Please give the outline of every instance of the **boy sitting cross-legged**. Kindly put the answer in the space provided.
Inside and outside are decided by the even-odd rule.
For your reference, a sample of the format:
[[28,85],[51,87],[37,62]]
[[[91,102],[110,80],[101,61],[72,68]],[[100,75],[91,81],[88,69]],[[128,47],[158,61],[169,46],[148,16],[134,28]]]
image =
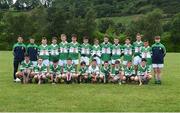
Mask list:
[[88,73],[91,78],[91,79],[93,83],[97,82],[98,77],[99,79],[100,70],[98,64],[97,66],[97,61],[94,59],[93,59],[91,64],[88,69]]
[[81,66],[79,70],[78,79],[79,84],[80,83],[84,80],[86,84],[88,81],[88,69],[85,62],[81,62]]
[[146,63],[146,59],[142,59],[141,63],[140,64],[139,66],[138,64],[138,68],[137,75],[139,77],[134,79],[138,80],[137,79],[139,80],[139,85],[146,84],[147,84],[152,77],[150,68],[149,67]]
[[31,73],[33,68],[33,64],[30,60],[29,54],[28,56],[26,53],[25,58],[25,60],[21,63],[20,67],[20,71],[16,73],[16,77],[20,79],[22,83],[25,83],[23,84],[30,82],[28,81],[33,79],[31,79],[32,77],[32,73]]
[[100,72],[101,70],[100,75],[99,77],[102,82],[107,83],[108,83],[109,78],[110,74],[110,67],[108,61],[105,61],[103,65],[103,67],[102,65]]
[[67,83],[68,84],[72,82],[72,78],[74,81],[77,80],[78,77],[75,66],[73,63],[71,58],[70,57],[67,61],[67,63],[64,67],[62,77]]
[[124,74],[122,75],[125,75],[121,78],[124,78],[121,80],[128,82],[134,81],[135,75],[135,73],[134,66],[133,66],[131,61],[128,61],[127,65],[125,66],[124,67]]
[[47,68],[45,64],[43,64],[43,59],[39,57],[38,60],[37,64],[34,68],[34,78],[37,83],[38,81],[38,84],[41,84],[43,81],[45,84],[46,76],[48,73],[47,72]]
[[54,59],[56,60],[53,60],[53,64],[50,65],[50,76],[52,84],[54,84],[58,82],[58,81],[61,77],[61,70],[62,72],[61,67],[61,66],[57,64],[59,64],[58,60]]
[[118,60],[116,60],[114,65],[112,66],[111,71],[110,79],[113,83],[117,83],[118,82],[121,86],[121,80],[125,79],[125,77],[123,75],[123,69],[120,65],[120,61]]

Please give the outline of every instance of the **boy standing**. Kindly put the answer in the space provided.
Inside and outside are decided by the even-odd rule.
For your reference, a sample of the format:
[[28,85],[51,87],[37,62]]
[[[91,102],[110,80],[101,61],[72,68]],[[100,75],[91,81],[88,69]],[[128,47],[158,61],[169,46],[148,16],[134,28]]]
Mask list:
[[57,43],[57,38],[55,37],[52,38],[52,43],[49,47],[50,55],[50,63],[52,64],[54,60],[59,60],[59,47]]
[[16,73],[18,69],[19,66],[24,59],[24,56],[26,51],[26,47],[23,43],[23,39],[20,35],[17,39],[18,42],[15,44],[14,43],[13,50],[14,60],[13,65],[14,69],[13,78],[14,76],[14,81],[18,82],[21,80],[18,78],[16,78]]
[[89,41],[87,36],[83,37],[83,44],[81,46],[81,60],[79,61],[84,62],[85,62],[88,67],[89,65],[90,58],[91,50],[91,45],[87,42]]
[[36,63],[37,64],[38,51],[38,47],[35,43],[35,39],[34,38],[30,38],[29,41],[30,42],[27,47],[27,54],[29,55],[30,59],[35,67]]
[[44,37],[43,36],[41,43],[42,43],[39,47],[39,58],[40,56],[43,60],[43,64],[46,64],[44,65],[49,66],[49,46],[47,44],[47,39]]
[[68,50],[69,46],[67,40],[66,42],[67,38],[65,34],[61,34],[61,43],[59,45],[59,53],[60,51],[59,56],[60,61],[59,62],[60,66],[64,67],[63,66],[67,63],[68,54]]
[[161,71],[164,66],[164,58],[166,54],[166,50],[164,45],[160,43],[160,36],[155,36],[155,44],[152,45],[152,64],[154,71],[155,80],[155,84],[161,84]]
[[101,57],[102,63],[103,65],[105,61],[108,61],[108,63],[111,59],[111,49],[112,45],[109,41],[109,40],[108,36],[105,36],[104,39],[104,41],[101,45],[101,50],[102,54]]
[[102,64],[101,63],[101,58],[100,60],[101,56],[101,48],[99,44],[99,40],[97,39],[98,38],[94,39],[94,46],[93,44],[92,49],[91,56],[92,54],[92,59],[96,59],[98,65]]

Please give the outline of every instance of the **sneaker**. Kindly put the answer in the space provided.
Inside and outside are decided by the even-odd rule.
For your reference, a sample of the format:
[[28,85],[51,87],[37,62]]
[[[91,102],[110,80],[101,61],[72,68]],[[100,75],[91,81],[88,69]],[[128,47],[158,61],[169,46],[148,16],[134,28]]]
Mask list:
[[121,81],[120,83],[119,81],[119,85],[122,85]]
[[161,80],[159,80],[158,79],[157,84],[161,85]]
[[17,82],[19,82],[22,81],[18,78],[17,77],[15,81]]

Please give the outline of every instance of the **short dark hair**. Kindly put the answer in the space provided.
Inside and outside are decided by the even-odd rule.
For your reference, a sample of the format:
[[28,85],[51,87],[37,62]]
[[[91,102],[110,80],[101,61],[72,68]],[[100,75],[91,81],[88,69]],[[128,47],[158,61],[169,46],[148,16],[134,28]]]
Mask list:
[[25,57],[29,57],[29,55],[27,53],[23,56]]
[[77,34],[72,34],[71,37],[76,37],[77,39]]
[[120,62],[121,61],[117,60],[116,59],[115,64],[120,64]]
[[131,40],[130,37],[126,37],[125,41],[126,40]]
[[142,62],[145,61],[145,62],[148,61],[144,58],[142,58]]
[[43,36],[42,39],[43,40],[47,40],[47,38]]
[[73,61],[71,60],[73,59],[69,58],[66,60],[70,60]]
[[86,65],[86,62],[82,61],[80,65],[83,66],[81,65]]
[[104,65],[106,63],[110,63],[108,61],[104,61]]
[[85,39],[89,40],[89,37],[88,36],[84,36],[83,39],[84,40]]
[[93,58],[92,62],[96,61],[95,62],[98,60],[94,59]]
[[52,37],[52,40],[57,40],[57,37]]
[[54,59],[53,62],[54,63],[56,63],[60,61],[58,59]]

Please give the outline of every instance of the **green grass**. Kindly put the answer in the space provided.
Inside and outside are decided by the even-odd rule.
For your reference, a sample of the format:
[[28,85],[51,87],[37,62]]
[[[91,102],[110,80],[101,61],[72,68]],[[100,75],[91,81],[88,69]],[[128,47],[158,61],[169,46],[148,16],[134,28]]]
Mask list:
[[95,85],[91,84],[76,84],[68,85],[64,84],[56,85],[47,84],[43,85],[38,85],[34,84],[24,85],[17,83],[12,82],[12,62],[13,57],[11,52],[2,52],[1,50],[0,55],[0,112],[7,111],[43,111],[74,111],[72,112],[81,111],[127,111],[152,111],[157,112],[164,111],[168,112],[173,111],[180,111],[180,75],[180,54],[176,53],[168,53],[166,57],[165,67],[163,71],[163,84],[160,86],[153,84],[153,79],[150,84],[145,86],[131,85],[124,85],[120,86],[112,84],[99,84]]

